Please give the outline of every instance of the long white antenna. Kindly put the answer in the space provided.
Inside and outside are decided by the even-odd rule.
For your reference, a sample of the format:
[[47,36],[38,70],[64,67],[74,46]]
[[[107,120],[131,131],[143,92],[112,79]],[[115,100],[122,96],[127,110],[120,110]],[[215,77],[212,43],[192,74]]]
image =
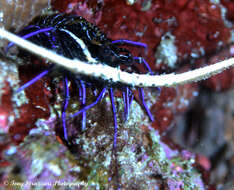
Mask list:
[[72,60],[59,55],[50,50],[44,48],[34,44],[11,33],[7,31],[0,27],[0,37],[8,40],[19,46],[24,49],[34,54],[39,56],[67,69],[76,74],[84,75],[114,82],[128,85],[132,86],[145,87],[152,87],[159,86],[157,87],[168,86],[166,87],[178,85],[195,81],[198,81],[206,79],[213,75],[217,74],[234,65],[234,57],[214,64],[190,71],[178,74],[167,74],[154,76],[147,74],[141,74],[129,73],[119,70],[121,69],[111,67],[100,63],[98,64],[86,63],[79,60]]

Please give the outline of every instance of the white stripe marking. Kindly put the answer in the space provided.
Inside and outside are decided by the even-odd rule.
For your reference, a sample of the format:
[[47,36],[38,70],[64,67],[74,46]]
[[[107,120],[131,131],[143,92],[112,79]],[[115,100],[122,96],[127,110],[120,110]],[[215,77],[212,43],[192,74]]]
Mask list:
[[89,62],[98,63],[96,62],[98,61],[93,58],[92,57],[87,47],[83,41],[84,40],[82,40],[76,36],[76,35],[69,31],[65,29],[60,29],[60,30],[65,32],[71,36],[80,46],[82,49],[84,54]]

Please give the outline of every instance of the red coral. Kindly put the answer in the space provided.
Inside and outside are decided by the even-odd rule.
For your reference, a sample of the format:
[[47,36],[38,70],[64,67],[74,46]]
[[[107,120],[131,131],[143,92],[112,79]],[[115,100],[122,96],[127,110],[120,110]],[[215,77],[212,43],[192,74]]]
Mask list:
[[160,130],[162,132],[166,131],[174,122],[175,116],[186,111],[191,103],[191,102],[198,94],[198,85],[196,84],[188,84],[180,86],[179,86],[175,88],[162,88],[161,91],[160,95],[156,100],[156,102],[151,108],[155,116],[155,122],[153,123],[153,127]]
[[94,1],[84,1],[74,0],[64,1],[56,0],[58,1],[53,1],[52,4],[53,8],[58,10],[61,12],[63,12],[71,14],[78,15],[83,17],[90,22],[98,24],[97,23],[100,21],[102,13],[101,9],[99,8],[100,6],[98,2]]
[[65,0],[67,1],[61,0],[52,0],[51,4],[53,8],[59,11],[60,12],[64,12],[69,8],[69,4],[72,3],[74,4],[78,2],[80,0]]
[[231,21],[233,22],[234,20],[234,2],[231,0],[221,0],[221,2],[227,9],[226,18]]
[[[31,86],[26,89],[25,88],[26,95],[28,99],[28,103],[24,104],[18,108],[20,117],[16,118],[9,131],[12,136],[14,141],[17,142],[21,142],[23,138],[27,135],[32,128],[35,127],[35,122],[40,118],[48,119],[46,118],[48,118],[50,114],[49,107],[49,103],[48,96],[46,96],[44,82],[45,81],[39,80]],[[39,70],[38,67],[34,66],[38,64],[33,64],[35,65],[20,67],[19,69],[21,82],[21,86],[27,82],[37,75]]]

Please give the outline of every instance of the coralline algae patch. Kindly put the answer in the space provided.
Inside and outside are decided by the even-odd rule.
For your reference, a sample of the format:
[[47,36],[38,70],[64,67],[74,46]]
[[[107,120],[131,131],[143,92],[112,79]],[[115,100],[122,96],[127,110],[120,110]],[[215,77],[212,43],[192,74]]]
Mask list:
[[69,185],[62,185],[64,182],[69,183],[76,181],[76,177],[72,175],[72,170],[77,168],[76,161],[72,155],[68,151],[65,146],[59,144],[54,133],[47,129],[48,130],[43,129],[41,125],[36,129],[31,130],[30,134],[25,138],[24,142],[17,146],[16,151],[9,151],[9,149],[4,152],[4,158],[12,164],[5,168],[0,169],[2,177],[1,178],[1,186],[5,189],[52,189],[54,188],[59,189],[63,189]]

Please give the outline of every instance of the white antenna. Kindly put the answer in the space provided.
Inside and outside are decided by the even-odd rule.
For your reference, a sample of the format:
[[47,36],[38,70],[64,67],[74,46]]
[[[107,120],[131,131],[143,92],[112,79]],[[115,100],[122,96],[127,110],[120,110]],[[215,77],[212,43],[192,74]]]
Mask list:
[[86,63],[79,60],[72,60],[59,55],[50,50],[44,48],[34,44],[11,33],[7,31],[0,27],[0,37],[8,40],[28,51],[52,62],[69,70],[74,73],[103,79],[104,80],[111,81],[132,86],[143,87],[152,87],[173,86],[191,82],[203,80],[208,78],[211,76],[221,72],[230,67],[234,66],[234,57],[214,64],[190,71],[178,74],[173,74],[175,73],[153,76],[154,75],[144,74],[129,73],[119,70],[121,69],[111,67],[100,63]]

